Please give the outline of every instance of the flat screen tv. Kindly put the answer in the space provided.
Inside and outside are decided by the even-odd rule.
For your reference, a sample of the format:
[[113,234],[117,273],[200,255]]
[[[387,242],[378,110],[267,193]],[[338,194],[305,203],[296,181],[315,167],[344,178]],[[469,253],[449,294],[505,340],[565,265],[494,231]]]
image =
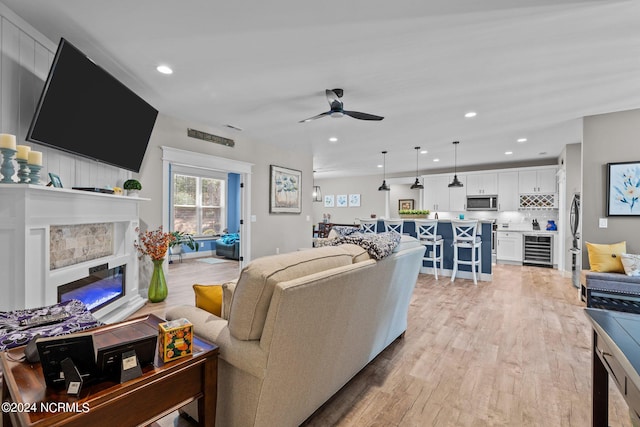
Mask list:
[[58,47],[26,139],[30,141],[52,147],[135,172],[139,172],[158,111],[62,37]]

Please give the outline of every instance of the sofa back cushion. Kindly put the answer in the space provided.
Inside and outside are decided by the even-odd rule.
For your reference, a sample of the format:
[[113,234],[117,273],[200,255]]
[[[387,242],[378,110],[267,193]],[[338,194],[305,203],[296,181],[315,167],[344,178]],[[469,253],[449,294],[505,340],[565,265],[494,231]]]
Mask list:
[[255,340],[261,337],[275,285],[279,283],[353,263],[352,254],[339,247],[324,247],[259,258],[249,263],[242,271],[236,285],[229,314],[229,330],[232,336],[241,340]]

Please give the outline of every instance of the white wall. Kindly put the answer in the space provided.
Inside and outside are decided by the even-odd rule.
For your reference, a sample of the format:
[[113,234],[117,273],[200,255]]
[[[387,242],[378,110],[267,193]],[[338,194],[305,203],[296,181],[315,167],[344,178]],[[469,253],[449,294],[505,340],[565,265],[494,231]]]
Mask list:
[[[25,138],[52,61],[57,46],[0,3],[0,133],[8,133],[16,135],[18,144],[31,146],[33,150],[43,151],[43,167],[40,173],[41,181],[48,182],[48,172],[59,175],[64,187],[83,186],[89,187],[120,186],[131,175],[128,171],[62,152],[58,150],[27,142]],[[16,174],[13,179],[17,181],[17,163],[15,163]]]
[[582,206],[582,223],[583,269],[589,269],[588,256],[584,242],[609,244],[626,240],[627,252],[636,254],[640,252],[640,216],[618,216],[608,217],[608,228],[599,228],[599,218],[606,218],[607,208],[606,202],[607,190],[607,163],[640,161],[640,151],[638,147],[638,135],[640,135],[640,109],[585,117],[583,127],[582,165],[583,169],[581,202]]
[[571,205],[574,194],[581,192],[582,166],[582,143],[575,143],[573,144],[567,144],[560,157],[560,167],[565,169],[565,204],[566,208],[560,221],[565,227],[561,227],[561,236],[564,240],[564,255],[565,259],[564,266],[564,271],[571,272],[571,260],[572,256],[569,250],[572,246],[573,235],[571,234],[569,218]]
[[[282,252],[294,251],[301,247],[310,247],[312,236],[312,157],[310,148],[284,151],[246,138],[240,133],[213,128],[200,123],[189,123],[159,113],[138,178],[143,186],[141,196],[151,198],[150,202],[142,203],[141,221],[154,229],[162,223],[162,166],[160,146],[164,145],[253,163],[251,212],[257,219],[252,225],[251,253],[253,258],[276,253],[276,249]],[[50,67],[57,45],[48,39],[0,3],[0,132],[15,134],[19,144],[25,144],[24,140]],[[48,171],[60,175],[64,187],[81,186],[119,186],[134,174],[128,171],[27,142],[33,149],[43,151],[43,167],[41,175],[45,181]],[[302,194],[309,196],[302,199],[302,215],[269,214],[269,169],[270,163],[302,171]],[[187,127],[234,139],[237,144],[231,148],[187,137]]]
[[385,213],[386,198],[389,197],[389,192],[377,190],[382,182],[381,176],[362,176],[357,177],[326,179],[316,180],[314,185],[320,185],[323,197],[329,195],[347,194],[360,194],[361,203],[360,207],[324,207],[324,202],[313,202],[313,222],[317,223],[322,221],[323,213],[331,214],[331,222],[342,224],[352,224],[361,218],[370,218],[371,214],[375,214],[379,218],[383,217]]
[[[251,215],[255,216],[256,222],[251,223],[251,258],[283,252],[294,251],[302,247],[310,247],[312,238],[312,219],[313,212],[311,196],[313,184],[312,177],[312,156],[309,148],[302,148],[298,151],[281,149],[245,139],[241,133],[235,131],[214,128],[202,124],[189,122],[159,113],[139,175],[143,188],[140,196],[150,198],[153,202],[141,205],[141,216],[143,221],[153,227],[162,224],[162,211],[160,203],[163,199],[162,188],[162,145],[255,164],[251,180]],[[302,171],[302,214],[269,214],[269,176],[271,164]],[[235,140],[235,148],[187,137],[187,128],[193,128]],[[250,221],[251,217],[243,220]]]

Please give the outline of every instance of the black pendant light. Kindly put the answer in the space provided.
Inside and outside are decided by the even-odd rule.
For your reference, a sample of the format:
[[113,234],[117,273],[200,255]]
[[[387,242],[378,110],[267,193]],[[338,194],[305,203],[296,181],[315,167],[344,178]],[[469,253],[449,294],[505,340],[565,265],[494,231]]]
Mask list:
[[414,184],[409,188],[412,189],[424,189],[424,186],[420,183],[418,175],[418,162],[420,146],[416,147],[414,147],[416,151],[416,178]]
[[463,183],[459,181],[457,177],[457,146],[459,143],[459,141],[455,141],[453,142],[455,149],[454,172],[454,178],[452,182],[448,185],[449,188],[456,187],[456,188],[463,187]]
[[382,151],[383,157],[383,181],[382,185],[378,188],[378,191],[390,191],[390,188],[386,182],[386,155],[387,151]]

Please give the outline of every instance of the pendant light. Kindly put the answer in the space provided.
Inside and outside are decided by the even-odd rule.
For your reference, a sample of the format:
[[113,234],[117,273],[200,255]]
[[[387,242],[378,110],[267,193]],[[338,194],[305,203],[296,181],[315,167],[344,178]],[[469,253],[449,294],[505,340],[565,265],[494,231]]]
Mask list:
[[322,197],[321,190],[320,186],[313,186],[313,192],[312,194],[314,203],[315,202],[320,202],[322,201]]
[[455,149],[454,172],[454,178],[452,182],[448,185],[449,188],[456,187],[456,188],[463,187],[463,183],[459,181],[457,177],[457,146],[459,143],[459,141],[455,141],[453,142]]
[[409,188],[412,189],[424,189],[424,187],[420,182],[418,176],[418,167],[419,151],[421,147],[417,146],[418,147],[414,147],[416,151],[416,178],[414,184]]
[[383,157],[383,181],[382,185],[378,188],[378,191],[390,191],[390,187],[387,185],[386,180],[386,155],[387,151],[382,151]]

